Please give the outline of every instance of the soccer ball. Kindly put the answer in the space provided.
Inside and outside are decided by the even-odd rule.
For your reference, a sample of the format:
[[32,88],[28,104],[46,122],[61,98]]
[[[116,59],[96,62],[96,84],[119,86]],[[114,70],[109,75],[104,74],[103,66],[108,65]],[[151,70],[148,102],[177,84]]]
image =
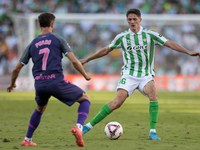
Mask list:
[[105,127],[105,134],[108,138],[112,140],[116,140],[116,139],[120,138],[123,133],[123,129],[120,123],[116,122],[109,122]]

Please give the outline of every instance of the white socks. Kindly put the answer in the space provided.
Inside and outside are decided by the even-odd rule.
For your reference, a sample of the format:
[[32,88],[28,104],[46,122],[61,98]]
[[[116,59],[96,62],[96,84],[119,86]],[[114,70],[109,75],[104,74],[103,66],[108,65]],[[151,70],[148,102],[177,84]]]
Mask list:
[[90,123],[90,122],[85,125],[89,127],[89,128],[93,128],[93,127]]
[[25,137],[24,139],[28,142],[31,142],[32,140],[32,138]]
[[76,124],[78,128],[82,131],[83,130],[83,126],[80,124],[78,123]]
[[150,129],[150,132],[156,132],[156,129]]

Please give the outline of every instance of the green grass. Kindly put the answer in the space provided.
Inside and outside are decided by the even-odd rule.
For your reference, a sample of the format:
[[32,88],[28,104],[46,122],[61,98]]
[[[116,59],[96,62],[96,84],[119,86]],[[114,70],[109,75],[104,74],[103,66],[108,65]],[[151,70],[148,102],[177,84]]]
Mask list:
[[[36,106],[34,98],[34,92],[14,92],[8,93],[4,92],[0,92],[0,149],[4,150],[15,149],[26,150],[24,149],[33,150],[62,150],[66,149],[71,150],[131,150],[169,150],[167,149],[176,150],[199,150],[200,144],[199,140],[200,138],[200,93],[194,92],[159,92],[158,97],[160,106],[158,123],[157,124],[157,131],[158,135],[163,140],[159,141],[154,141],[148,140],[149,128],[149,115],[148,113],[149,103],[147,98],[138,92],[133,93],[120,108],[112,113],[85,135],[84,136],[85,147],[81,148],[76,145],[74,137],[71,135],[70,130],[75,124],[77,119],[77,113],[78,103],[70,107],[63,104],[54,98],[50,99],[48,106],[42,117],[41,123],[35,132],[32,141],[37,143],[38,147],[21,147],[20,144],[26,133],[30,117]],[[90,113],[85,123],[89,122],[96,114],[104,104],[112,100],[115,96],[115,92],[95,92],[87,91],[91,98],[91,106]],[[123,135],[117,140],[109,140],[104,133],[104,126],[111,121],[119,121],[123,127],[124,131]],[[10,139],[10,142],[3,142],[4,138]]]

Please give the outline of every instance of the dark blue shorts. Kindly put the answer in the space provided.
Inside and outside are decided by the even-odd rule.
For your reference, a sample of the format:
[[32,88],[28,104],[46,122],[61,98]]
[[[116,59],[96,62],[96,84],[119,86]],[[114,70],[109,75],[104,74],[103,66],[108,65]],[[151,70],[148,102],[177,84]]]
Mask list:
[[42,81],[35,82],[36,97],[35,98],[36,101],[39,106],[45,106],[48,102],[49,98],[52,96],[56,98],[62,102],[69,106],[73,105],[77,100],[83,96],[83,93],[85,93],[82,89],[75,85],[64,79],[57,79],[46,82],[47,81],[42,82]]

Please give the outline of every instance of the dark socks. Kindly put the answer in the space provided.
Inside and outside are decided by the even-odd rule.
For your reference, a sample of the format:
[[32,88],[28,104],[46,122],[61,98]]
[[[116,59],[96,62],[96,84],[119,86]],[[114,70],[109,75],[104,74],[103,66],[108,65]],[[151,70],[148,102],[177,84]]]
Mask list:
[[43,113],[39,112],[36,108],[32,115],[30,119],[29,125],[28,128],[26,135],[26,137],[31,138],[32,138],[34,132],[38,126],[40,122],[41,118],[41,117]]
[[82,124],[80,125],[84,125],[85,120],[86,120],[89,113],[90,107],[90,101],[88,100],[83,100],[82,102],[81,100],[78,110],[78,116],[77,123]]

